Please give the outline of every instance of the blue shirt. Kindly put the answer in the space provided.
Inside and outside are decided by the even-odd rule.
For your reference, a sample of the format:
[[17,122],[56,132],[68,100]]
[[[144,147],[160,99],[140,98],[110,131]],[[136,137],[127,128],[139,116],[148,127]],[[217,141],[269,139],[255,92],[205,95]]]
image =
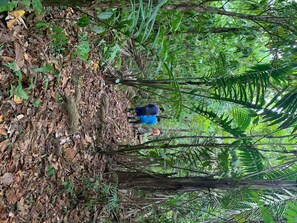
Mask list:
[[140,122],[142,124],[150,124],[152,125],[157,123],[157,117],[155,115],[151,116],[147,116],[143,115],[145,116],[139,116]]

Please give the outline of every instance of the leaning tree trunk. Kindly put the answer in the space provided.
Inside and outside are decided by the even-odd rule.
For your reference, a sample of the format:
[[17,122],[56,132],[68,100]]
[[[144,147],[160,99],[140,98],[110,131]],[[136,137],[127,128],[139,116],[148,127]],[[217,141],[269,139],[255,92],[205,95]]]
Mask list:
[[[130,7],[131,5],[131,1],[129,0],[83,0],[43,0],[42,3],[44,7],[51,6],[62,6],[77,7],[75,6],[84,7],[88,7],[92,5],[102,8],[121,8],[125,6],[128,7],[126,6]],[[157,0],[152,0],[151,2],[154,4],[155,4],[159,1]],[[150,0],[143,0],[144,3],[148,3],[149,1]]]
[[202,189],[221,189],[225,190],[232,189],[247,187],[251,189],[282,189],[280,188],[288,189],[297,188],[297,181],[289,180],[273,180],[261,179],[239,180],[229,178],[217,179],[210,178],[204,177],[168,177],[168,175],[151,175],[143,173],[129,172],[118,172],[118,179],[119,187],[125,189],[132,188],[150,191],[154,191],[158,190],[162,191],[181,192],[185,192],[194,191]]

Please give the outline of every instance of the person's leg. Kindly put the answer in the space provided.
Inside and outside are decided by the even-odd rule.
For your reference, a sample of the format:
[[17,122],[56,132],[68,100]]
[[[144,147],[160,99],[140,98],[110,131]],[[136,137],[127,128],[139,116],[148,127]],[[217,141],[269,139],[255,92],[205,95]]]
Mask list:
[[140,122],[140,120],[129,120],[129,123],[134,124],[139,124]]
[[135,108],[136,116],[141,116],[145,115],[144,112],[145,109],[142,107],[137,107]]
[[128,108],[127,107],[126,112],[135,112],[135,108]]

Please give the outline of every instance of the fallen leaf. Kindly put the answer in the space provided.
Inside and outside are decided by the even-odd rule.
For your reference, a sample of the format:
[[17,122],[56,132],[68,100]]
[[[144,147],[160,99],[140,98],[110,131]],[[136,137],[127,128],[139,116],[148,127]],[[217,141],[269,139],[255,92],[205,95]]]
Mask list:
[[[7,56],[2,56],[1,59],[3,62],[13,62],[15,59],[11,57]],[[0,41],[1,43],[1,38]]]
[[[12,32],[7,33],[1,32],[0,35],[0,42],[3,43],[13,42],[15,39],[15,37],[14,37]],[[2,57],[4,57],[3,55]],[[7,62],[9,62],[8,60]]]
[[3,120],[3,115],[0,115],[0,122],[4,121]]
[[96,71],[99,65],[99,64],[95,62],[93,65],[93,69]]
[[24,115],[22,114],[21,114],[17,116],[16,119],[18,121],[22,119],[23,117],[24,119]]
[[12,188],[9,189],[5,191],[5,196],[9,204],[14,204],[12,205],[16,204],[16,203],[19,199],[19,194]]
[[15,53],[15,58],[16,64],[20,67],[18,68],[22,68],[24,64],[24,53],[25,51],[21,44],[19,42],[15,41],[14,43]]
[[64,148],[64,157],[69,160],[73,160],[75,158],[76,152],[74,149],[67,147],[69,148]]
[[7,27],[11,30],[16,21],[20,21],[20,18],[22,21],[21,17],[25,14],[25,11],[23,10],[14,10],[16,11],[9,12],[7,17],[4,19],[8,22],[5,23],[7,23]]
[[8,132],[6,128],[0,126],[0,135],[7,136],[8,134]]
[[7,172],[7,173],[4,174],[0,179],[1,184],[5,185],[6,186],[10,185],[13,181],[13,177],[14,177],[12,173]]
[[86,142],[87,142],[91,144],[93,143],[93,141],[91,137],[89,135],[85,134],[85,138]]
[[21,104],[22,103],[22,99],[19,97],[15,95],[14,94],[13,100],[15,103],[16,104]]
[[0,151],[3,153],[9,145],[9,139],[7,139],[1,142],[0,143]]

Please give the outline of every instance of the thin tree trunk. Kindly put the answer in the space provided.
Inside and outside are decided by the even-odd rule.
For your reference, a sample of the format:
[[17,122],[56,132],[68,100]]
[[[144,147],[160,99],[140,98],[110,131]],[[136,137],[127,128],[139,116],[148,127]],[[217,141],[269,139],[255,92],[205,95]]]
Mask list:
[[[185,2],[187,3],[173,4],[169,4],[164,6],[163,9],[172,10],[188,11],[192,10],[201,13],[224,15],[230,17],[234,17],[238,18],[252,21],[259,25],[259,22],[265,22],[271,24],[280,26],[294,33],[295,33],[295,27],[291,20],[296,18],[294,18],[275,16],[267,16],[248,14],[226,11],[222,9],[215,7],[207,5],[202,5],[198,3],[197,3]],[[261,25],[260,26],[263,28]]]
[[296,188],[297,186],[297,181],[293,180],[270,180],[264,179],[238,180],[229,178],[217,179],[210,178],[204,177],[170,177],[159,175],[151,175],[142,173],[124,172],[118,172],[118,180],[120,188],[134,188],[144,190],[153,191],[158,190],[180,192],[187,192],[194,191],[202,189],[222,189],[224,190],[248,187],[251,189],[279,189],[283,188],[287,189]]
[[281,20],[282,22],[287,21],[287,18],[277,17],[267,16],[263,16],[248,14],[234,12],[226,11],[216,7],[206,5],[202,5],[197,3],[192,3],[186,2],[188,3],[173,4],[169,4],[164,7],[164,9],[171,10],[175,9],[178,10],[183,11],[187,11],[192,10],[197,12],[204,13],[214,14],[223,15],[231,17],[235,17],[243,19],[259,21],[271,23],[277,23],[281,22],[277,20]]

